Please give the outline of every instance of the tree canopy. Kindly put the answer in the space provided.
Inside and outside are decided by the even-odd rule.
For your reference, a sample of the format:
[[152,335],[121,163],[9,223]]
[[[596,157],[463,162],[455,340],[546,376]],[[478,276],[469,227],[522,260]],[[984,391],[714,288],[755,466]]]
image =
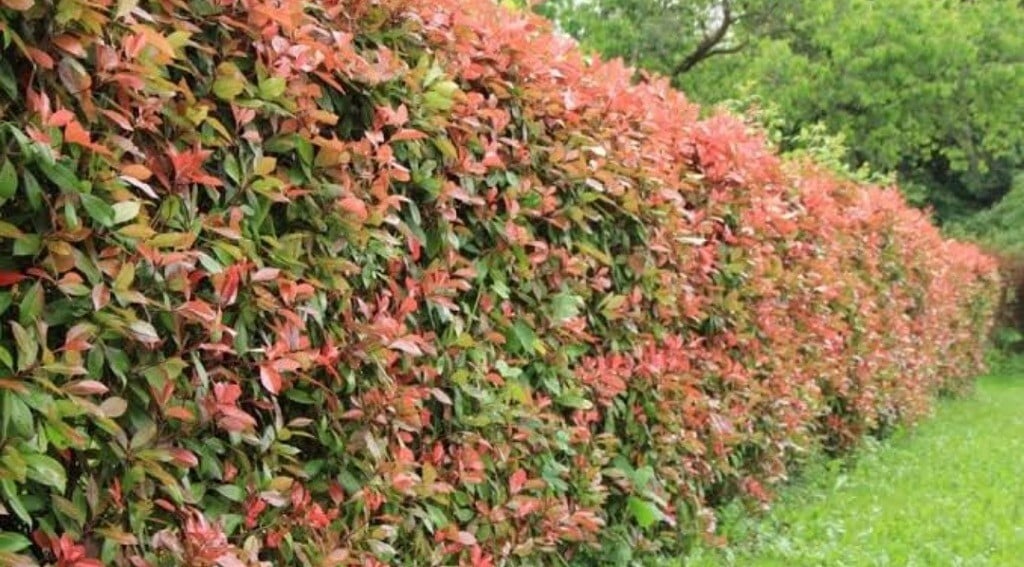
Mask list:
[[1009,191],[1015,174],[1024,168],[1024,33],[1024,10],[1018,0],[945,1],[923,0],[586,0],[552,0],[539,7],[588,48],[668,76],[691,97],[705,104],[752,97],[769,101],[777,106],[791,135],[819,121],[848,142],[850,164],[898,174],[904,188],[915,203],[934,207],[940,220],[955,220],[993,205]]

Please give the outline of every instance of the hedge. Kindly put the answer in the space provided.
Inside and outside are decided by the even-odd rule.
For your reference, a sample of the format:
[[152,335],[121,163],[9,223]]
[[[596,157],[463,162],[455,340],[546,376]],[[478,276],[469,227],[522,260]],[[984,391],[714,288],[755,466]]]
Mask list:
[[934,394],[964,391],[977,371],[998,286],[994,262],[969,245],[948,241],[892,188],[860,186],[807,163],[784,162],[742,120],[721,114],[706,117],[664,80],[584,56],[546,22],[481,0],[118,0],[0,0],[0,565],[153,565],[612,564],[682,551],[696,538],[714,538],[714,508],[737,497],[757,505],[809,451],[844,451],[860,438],[924,416]]

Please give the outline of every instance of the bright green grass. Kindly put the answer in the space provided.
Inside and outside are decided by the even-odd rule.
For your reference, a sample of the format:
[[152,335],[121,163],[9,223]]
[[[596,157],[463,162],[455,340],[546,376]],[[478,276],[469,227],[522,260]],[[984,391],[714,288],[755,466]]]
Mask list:
[[911,430],[903,431],[881,443],[873,443],[858,453],[857,461],[846,468],[837,463],[814,466],[803,479],[784,490],[770,514],[756,519],[738,511],[724,520],[722,528],[733,544],[722,551],[699,550],[681,565],[690,566],[736,565],[741,566],[1024,566],[1024,371],[982,378],[974,398],[941,403],[935,416]]

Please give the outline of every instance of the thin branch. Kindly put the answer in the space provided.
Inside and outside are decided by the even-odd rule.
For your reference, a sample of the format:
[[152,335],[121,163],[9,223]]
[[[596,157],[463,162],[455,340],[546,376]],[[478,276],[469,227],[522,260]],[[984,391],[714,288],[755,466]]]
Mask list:
[[717,55],[735,54],[747,47],[747,42],[742,42],[729,47],[716,48],[707,53],[705,59]]
[[671,72],[674,77],[685,73],[704,60],[716,55],[734,53],[745,47],[742,43],[738,45],[726,48],[717,47],[725,38],[730,27],[738,21],[739,17],[733,14],[730,0],[724,0],[722,4],[722,22],[709,34],[705,34],[701,41],[694,50],[677,65]]

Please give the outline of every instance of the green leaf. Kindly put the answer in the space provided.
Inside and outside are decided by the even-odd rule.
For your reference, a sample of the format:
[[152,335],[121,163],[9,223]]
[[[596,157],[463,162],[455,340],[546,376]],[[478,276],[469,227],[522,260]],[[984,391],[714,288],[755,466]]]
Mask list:
[[25,194],[28,200],[29,208],[33,211],[39,211],[43,206],[44,202],[42,189],[36,177],[30,171],[24,171],[22,177]]
[[25,460],[29,467],[28,477],[42,484],[55,488],[60,494],[65,491],[67,480],[66,472],[59,462],[49,456],[40,454],[25,455]]
[[7,61],[0,60],[0,89],[13,101],[18,102],[20,98],[19,95],[18,88],[13,69]]
[[53,509],[73,521],[76,529],[81,529],[87,521],[87,513],[84,500],[77,504],[69,500],[58,494],[52,493],[50,495]]
[[521,350],[527,354],[532,353],[535,349],[535,344],[537,337],[533,329],[523,321],[519,320],[512,326],[512,336],[518,344]]
[[116,7],[114,15],[114,19],[122,19],[129,15],[138,5],[138,0],[117,0]]
[[70,200],[66,200],[64,203],[64,215],[67,226],[72,230],[76,230],[82,226],[74,203]]
[[16,370],[20,372],[32,367],[36,363],[38,351],[38,344],[28,331],[16,322],[12,321],[10,323],[14,336],[17,347],[18,361]]
[[662,519],[662,515],[659,509],[653,503],[633,496],[628,497],[628,509],[640,527],[645,529]]
[[28,290],[19,305],[19,321],[23,327],[30,327],[38,320],[43,313],[45,305],[44,291],[41,283],[37,282]]
[[650,466],[645,466],[638,469],[636,469],[632,475],[632,480],[634,488],[638,490],[642,490],[654,479],[655,475],[654,469]]
[[17,553],[31,546],[32,544],[30,540],[21,534],[8,532],[0,532],[0,552]]
[[138,430],[134,434],[131,440],[130,445],[133,450],[137,450],[148,447],[156,438],[158,433],[157,424],[147,418],[146,422],[139,426]]
[[62,190],[69,193],[81,193],[81,182],[72,170],[59,163],[50,163],[44,159],[35,161],[46,177]]
[[236,502],[242,502],[246,497],[245,491],[240,487],[233,485],[223,485],[216,488],[215,490],[229,500]]
[[588,410],[593,407],[593,403],[584,397],[581,393],[574,391],[568,391],[556,397],[555,400],[560,406],[576,409]]
[[234,63],[226,62],[218,66],[216,72],[216,78],[213,84],[212,89],[215,95],[225,101],[232,101],[238,97],[244,91],[246,84],[245,77]]
[[127,377],[127,373],[131,367],[131,361],[124,351],[115,348],[109,347],[105,350],[110,370],[119,378],[124,382]]
[[18,238],[24,234],[19,228],[11,224],[6,222],[0,221],[0,238],[10,239],[14,239]]
[[123,201],[113,205],[113,220],[114,224],[121,224],[129,221],[137,217],[141,209],[141,203],[138,201]]
[[136,340],[148,344],[154,344],[160,341],[159,335],[153,325],[145,321],[139,320],[132,322],[129,326],[129,328]]
[[18,183],[17,173],[13,164],[9,160],[5,160],[0,168],[0,203],[4,200],[12,198],[15,194],[17,189]]
[[278,77],[273,77],[264,81],[259,84],[259,93],[261,98],[272,100],[281,96],[286,91],[286,82],[284,78]]
[[83,205],[90,217],[102,226],[109,228],[114,225],[115,213],[114,209],[106,202],[102,199],[93,195],[82,193],[80,197]]
[[2,404],[3,414],[0,423],[0,438],[6,439],[11,435],[15,435],[24,439],[30,439],[34,434],[33,418],[29,406],[15,392],[6,391],[2,392]]
[[0,491],[2,491],[4,496],[4,504],[10,508],[25,524],[32,526],[33,522],[31,514],[27,510],[18,493],[17,486],[13,481],[6,479],[0,479]]
[[237,158],[232,154],[229,153],[224,157],[223,168],[228,177],[237,184],[241,184],[242,178],[241,166]]
[[4,346],[0,345],[0,369],[6,369],[10,372],[14,371],[15,367],[14,363],[14,359],[11,353]]
[[37,234],[25,234],[15,240],[13,247],[13,256],[33,256],[37,254],[41,251],[43,242],[41,236]]
[[26,483],[27,479],[28,466],[22,454],[18,450],[14,448],[14,444],[7,444],[4,448],[0,461],[0,466],[6,469],[6,477],[20,484]]
[[296,151],[304,168],[308,172],[312,165],[314,160],[314,152],[312,144],[307,140],[298,136],[296,139]]
[[201,252],[198,256],[200,264],[211,274],[219,274],[224,271],[224,267],[214,258],[207,254]]
[[560,293],[553,297],[551,305],[551,316],[553,321],[560,323],[569,319],[576,317],[579,313],[580,308],[584,305],[582,298],[568,293]]

